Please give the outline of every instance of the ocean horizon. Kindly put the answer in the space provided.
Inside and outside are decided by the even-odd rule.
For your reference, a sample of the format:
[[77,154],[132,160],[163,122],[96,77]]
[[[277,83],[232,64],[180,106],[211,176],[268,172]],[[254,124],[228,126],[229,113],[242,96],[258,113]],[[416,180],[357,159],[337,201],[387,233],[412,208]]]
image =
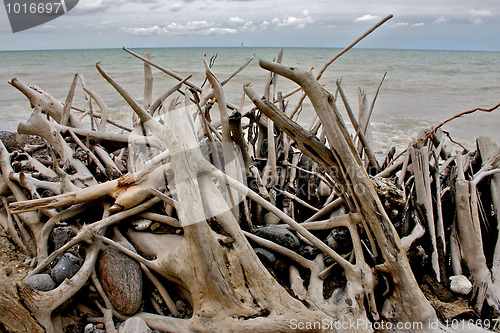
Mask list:
[[[122,50],[124,47],[131,50],[136,49],[143,49],[147,50],[152,49],[197,49],[201,48],[208,49],[221,49],[246,48],[269,49],[283,48],[286,49],[331,49],[340,50],[344,48],[340,46],[332,46],[328,47],[324,46],[310,46],[306,47],[300,46],[262,46],[252,45],[216,46],[218,45],[210,46],[127,46],[125,45],[121,47],[100,47],[78,48],[50,48],[18,49],[0,49],[0,52],[12,52],[35,51],[78,51],[97,50],[95,51],[104,50]],[[477,52],[500,53],[500,50],[467,49],[458,49],[422,48],[392,48],[362,47],[356,46],[351,50],[376,50],[399,51],[426,51],[449,52]]]
[[[388,72],[375,103],[371,121],[376,151],[381,155],[394,144],[400,150],[408,145],[421,129],[434,126],[458,113],[478,107],[490,108],[500,102],[500,51],[466,51],[354,48],[331,65],[320,81],[326,89],[335,95],[337,79],[341,81],[351,107],[357,113],[359,87],[366,92],[368,103],[372,102],[383,75]],[[88,87],[100,95],[111,110],[111,118],[127,126],[131,125],[132,111],[108,83],[100,76],[95,67],[96,61],[138,100],[142,100],[144,85],[143,63],[119,48],[97,49],[35,50],[0,51],[3,66],[0,70],[0,130],[15,131],[18,122],[24,122],[29,118],[30,108],[28,100],[6,82],[16,77],[26,83],[37,85],[61,101],[65,100],[74,74],[79,73],[84,76]],[[255,53],[255,58],[246,69],[231,80],[224,88],[227,100],[238,105],[242,95],[242,84],[251,83],[257,92],[262,92],[269,74],[258,66],[258,59],[274,60],[282,47],[245,47],[148,47],[129,48],[140,54],[148,50],[154,62],[176,72],[183,77],[192,74],[192,82],[201,85],[205,78],[203,62],[203,54],[209,59],[216,54],[213,70],[221,81],[242,65]],[[443,127],[454,139],[470,147],[478,136],[487,135],[500,142],[500,110],[490,113],[478,112],[458,119]],[[342,48],[313,48],[285,47],[282,64],[302,67],[316,72]],[[178,81],[155,69],[153,99]],[[305,105],[298,122],[307,128],[314,118],[314,111],[310,105]],[[285,93],[296,88],[295,83],[279,77],[277,90]],[[82,108],[88,108],[80,86],[73,104]],[[300,95],[296,94],[289,102],[288,109],[292,109]],[[345,112],[341,99],[336,102],[340,111]],[[349,124],[347,116],[343,119]]]

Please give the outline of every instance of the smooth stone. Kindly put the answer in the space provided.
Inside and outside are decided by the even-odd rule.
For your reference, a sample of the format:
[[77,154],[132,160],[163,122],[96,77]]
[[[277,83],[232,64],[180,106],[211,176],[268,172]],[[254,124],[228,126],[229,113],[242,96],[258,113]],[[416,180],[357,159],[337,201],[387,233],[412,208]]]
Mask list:
[[318,194],[322,197],[328,197],[331,193],[332,189],[323,181],[321,180],[318,187]]
[[[98,275],[104,290],[113,305],[117,311],[124,315],[131,315],[137,312],[141,307],[143,291],[143,280],[142,271],[139,263],[115,248],[110,246],[105,249],[98,261]],[[135,249],[127,244],[120,242],[119,244],[124,246],[135,252]]]
[[64,253],[59,259],[56,265],[52,268],[51,275],[55,282],[58,284],[65,280],[66,278],[70,278],[75,275],[83,263],[82,259],[81,259],[70,253]]
[[280,220],[281,221],[279,217],[278,217],[274,214],[270,212],[268,212],[264,217],[264,223],[267,225],[274,225],[279,224]]
[[473,288],[472,284],[466,276],[462,275],[458,275],[456,276],[452,276],[448,279],[450,279],[450,290],[456,293],[464,295],[468,295],[472,290]]
[[32,288],[39,291],[49,291],[55,289],[56,285],[56,284],[52,278],[49,274],[36,274],[32,276],[31,276],[25,280],[26,285],[27,285]]
[[300,246],[299,239],[289,230],[277,225],[271,225],[257,229],[254,233],[256,235],[274,242],[278,244],[293,250],[297,250]]
[[128,319],[120,325],[118,329],[118,333],[151,333],[152,331],[147,325],[143,318],[137,317],[133,317]]
[[254,250],[260,260],[267,266],[272,266],[276,263],[277,259],[275,255],[270,251],[266,249],[262,248],[255,248]]

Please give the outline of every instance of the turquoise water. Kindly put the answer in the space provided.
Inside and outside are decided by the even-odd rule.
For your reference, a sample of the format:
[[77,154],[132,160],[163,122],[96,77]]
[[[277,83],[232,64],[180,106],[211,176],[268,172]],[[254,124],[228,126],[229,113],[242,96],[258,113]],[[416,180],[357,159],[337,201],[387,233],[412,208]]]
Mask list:
[[[342,85],[351,106],[357,114],[358,103],[357,92],[359,87],[365,90],[370,104],[383,74],[387,74],[372,115],[373,137],[378,153],[388,149],[391,144],[395,144],[400,148],[405,147],[421,128],[435,125],[457,113],[477,107],[490,107],[500,102],[500,52],[381,50],[355,49],[338,59],[327,71],[321,81],[327,89],[334,93],[336,80],[342,78]],[[39,86],[64,102],[75,73],[83,74],[88,87],[100,94],[111,110],[113,119],[130,127],[132,111],[99,74],[95,68],[95,62],[101,62],[102,67],[137,99],[141,101],[144,87],[142,62],[120,49],[96,50],[28,51],[0,52],[0,130],[14,130],[19,122],[24,122],[29,118],[30,109],[27,98],[6,83],[14,77]],[[203,54],[210,56],[218,54],[213,69],[221,82],[255,53],[255,59],[243,72],[229,82],[224,88],[228,100],[238,105],[242,95],[242,84],[251,83],[256,91],[262,92],[269,74],[258,66],[258,59],[273,60],[280,50],[276,48],[154,48],[148,50],[156,63],[175,71],[182,76],[193,75],[192,82],[200,85],[204,80]],[[470,145],[478,135],[488,135],[500,142],[500,109],[492,113],[478,113],[461,118],[446,126],[454,138]],[[334,49],[292,48],[284,50],[283,64],[300,66],[316,72],[340,50]],[[177,82],[177,81],[154,69],[154,97],[159,95]],[[298,121],[308,127],[315,113],[310,106],[306,105]],[[296,85],[281,77],[278,81],[278,90],[285,92],[292,90]],[[83,97],[83,92],[79,88],[74,104],[86,108],[88,104]],[[297,98],[292,98],[288,107],[292,109]],[[144,49],[135,49],[137,53],[143,54]],[[339,109],[344,110],[343,105],[339,102]]]

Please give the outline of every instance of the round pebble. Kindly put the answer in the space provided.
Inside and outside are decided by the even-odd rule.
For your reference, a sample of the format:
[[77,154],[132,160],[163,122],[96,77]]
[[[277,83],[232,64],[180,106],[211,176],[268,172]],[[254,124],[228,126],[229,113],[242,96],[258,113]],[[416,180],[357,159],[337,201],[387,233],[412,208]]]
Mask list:
[[25,280],[26,285],[27,285],[32,288],[39,291],[49,291],[55,289],[56,285],[55,281],[52,278],[49,274],[36,274],[32,276],[31,276]]
[[72,254],[68,253],[64,253],[60,258],[56,265],[53,268],[51,272],[52,277],[56,283],[60,283],[67,278],[71,278],[78,271],[81,266],[83,261],[79,258]]
[[456,276],[452,276],[448,279],[450,279],[450,290],[451,290],[456,293],[464,295],[467,295],[472,291],[473,287],[471,282],[463,275],[458,275]]

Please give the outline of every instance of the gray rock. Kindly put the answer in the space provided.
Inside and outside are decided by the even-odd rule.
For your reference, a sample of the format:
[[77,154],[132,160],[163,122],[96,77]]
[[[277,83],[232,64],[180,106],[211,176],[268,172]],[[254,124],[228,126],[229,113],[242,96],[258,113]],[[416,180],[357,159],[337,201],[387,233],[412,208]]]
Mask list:
[[[138,262],[113,247],[108,247],[103,252],[98,262],[98,275],[104,289],[115,309],[125,315],[131,315],[137,312],[140,308],[142,302],[143,286],[143,279],[141,267]],[[130,248],[126,243],[120,243],[121,245]]]
[[278,225],[272,225],[264,227],[257,229],[254,233],[258,236],[270,240],[278,244],[293,250],[297,250],[300,245],[299,239],[289,230],[282,227]]
[[452,276],[448,279],[450,279],[450,290],[456,293],[464,295],[467,295],[472,291],[473,287],[471,282],[463,275],[459,275],[455,276]]
[[39,291],[49,291],[55,289],[56,285],[56,284],[52,278],[49,274],[35,274],[25,280],[26,285],[27,285],[32,288]]
[[137,317],[133,317],[128,319],[119,326],[118,333],[151,333],[152,331],[147,325],[143,318]]
[[52,238],[54,245],[55,250],[59,249],[60,248],[68,242],[74,235],[72,230],[71,227],[61,226],[63,227],[57,227],[53,229],[52,234]]
[[56,265],[52,268],[51,275],[55,282],[58,284],[65,280],[67,278],[71,278],[79,269],[83,263],[82,259],[81,259],[70,253],[64,253],[59,259]]
[[255,248],[254,250],[257,255],[262,262],[267,266],[271,266],[271,267],[276,263],[277,259],[275,255],[270,251],[266,249],[262,248]]

